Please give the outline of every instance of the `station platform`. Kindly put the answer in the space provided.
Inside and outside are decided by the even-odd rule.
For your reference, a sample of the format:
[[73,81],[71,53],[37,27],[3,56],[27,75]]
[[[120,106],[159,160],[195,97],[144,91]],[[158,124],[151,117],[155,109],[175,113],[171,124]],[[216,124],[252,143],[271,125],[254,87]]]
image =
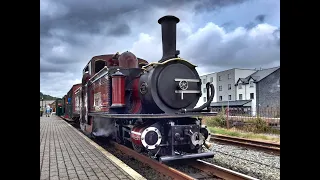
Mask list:
[[98,180],[96,179],[105,180],[110,179],[114,180],[119,179],[137,179],[141,180],[145,178],[111,154],[66,122],[57,116],[54,115],[50,117],[40,117],[40,179],[42,180],[46,179],[51,180],[72,180],[76,179],[83,180]]

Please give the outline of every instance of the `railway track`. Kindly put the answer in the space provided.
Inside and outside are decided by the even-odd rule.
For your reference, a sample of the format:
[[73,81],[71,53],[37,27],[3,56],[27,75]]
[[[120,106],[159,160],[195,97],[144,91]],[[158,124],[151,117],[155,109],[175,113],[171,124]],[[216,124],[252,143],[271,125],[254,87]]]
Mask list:
[[249,148],[257,149],[274,154],[279,155],[280,155],[280,145],[281,144],[268,142],[253,140],[242,138],[215,134],[211,136],[210,141],[223,143],[236,145]]
[[[185,180],[206,179],[214,179],[237,180],[255,180],[257,179],[252,177],[230,170],[213,164],[200,160],[191,160],[185,161],[186,165],[192,166],[192,167],[201,171],[203,172],[198,174],[191,174],[185,173],[176,169],[161,163],[146,156],[136,152],[133,150],[125,146],[119,144],[115,142],[111,142],[112,145],[117,149],[139,161],[148,165],[149,166],[153,169],[163,174],[172,178],[173,179]],[[203,175],[204,173],[208,175],[207,176]],[[198,176],[199,178],[196,177]]]
[[229,169],[219,166],[207,162],[202,160],[195,160],[193,161],[189,161],[188,164],[195,168],[212,175],[212,176],[216,176],[226,180],[257,180],[257,179],[246,175]]
[[[158,172],[164,175],[171,177],[172,179],[183,180],[192,180],[213,179],[236,180],[257,180],[257,179],[235,171],[219,166],[212,164],[202,160],[185,160],[183,164],[195,168],[193,169],[198,169],[202,173],[186,173],[152,159],[129,148],[125,146],[119,144],[113,141],[109,141],[111,145],[112,145],[118,150],[122,152],[147,165]],[[80,130],[78,126],[71,122],[67,122],[74,126],[79,130]]]

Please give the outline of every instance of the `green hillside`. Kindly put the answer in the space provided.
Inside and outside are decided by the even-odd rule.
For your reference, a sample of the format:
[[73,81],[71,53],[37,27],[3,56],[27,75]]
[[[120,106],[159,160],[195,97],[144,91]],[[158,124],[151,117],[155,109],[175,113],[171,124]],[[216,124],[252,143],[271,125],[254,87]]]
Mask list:
[[57,97],[53,97],[49,95],[43,94],[44,93],[40,92],[40,99],[41,101],[42,96],[44,101],[47,100],[53,100],[57,99]]

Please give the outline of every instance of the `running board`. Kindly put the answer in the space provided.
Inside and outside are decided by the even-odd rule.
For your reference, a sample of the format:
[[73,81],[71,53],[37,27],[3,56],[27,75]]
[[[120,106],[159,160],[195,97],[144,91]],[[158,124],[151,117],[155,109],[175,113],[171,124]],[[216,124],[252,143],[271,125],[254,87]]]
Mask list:
[[103,112],[104,113],[98,112],[91,112],[93,113],[88,113],[89,116],[104,117],[109,118],[130,119],[149,118],[157,119],[162,118],[180,118],[189,117],[206,116],[216,116],[217,114],[217,112],[192,112],[176,114],[111,114]]

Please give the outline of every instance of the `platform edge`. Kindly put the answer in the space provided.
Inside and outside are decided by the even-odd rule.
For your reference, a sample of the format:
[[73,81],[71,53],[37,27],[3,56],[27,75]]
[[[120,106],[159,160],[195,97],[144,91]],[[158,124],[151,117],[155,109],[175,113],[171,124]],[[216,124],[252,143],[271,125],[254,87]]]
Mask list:
[[90,139],[86,136],[80,132],[72,126],[69,123],[65,122],[69,126],[75,131],[88,142],[92,145],[99,151],[103,154],[111,161],[122,169],[132,177],[133,179],[138,180],[147,180],[143,176],[130,167],[113,155],[97,144]]

